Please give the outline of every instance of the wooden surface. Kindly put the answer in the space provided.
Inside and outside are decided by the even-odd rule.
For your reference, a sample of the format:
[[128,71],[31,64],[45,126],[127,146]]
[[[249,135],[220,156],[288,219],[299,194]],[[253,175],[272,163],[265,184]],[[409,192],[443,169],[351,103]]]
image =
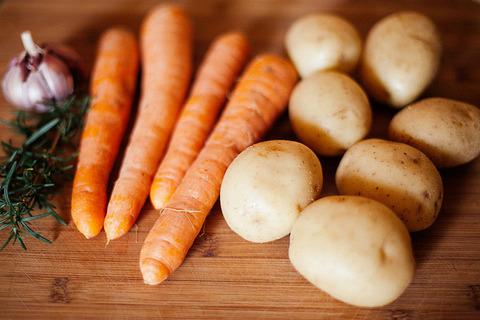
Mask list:
[[[141,245],[157,214],[148,203],[135,228],[125,237],[106,246],[104,234],[91,241],[85,240],[72,226],[62,227],[48,220],[36,225],[39,230],[56,241],[49,246],[28,238],[28,252],[22,252],[19,247],[9,247],[0,254],[0,318],[14,319],[115,319],[170,318],[191,319],[342,319],[480,319],[480,158],[467,165],[442,172],[445,185],[445,199],[439,219],[430,229],[412,235],[418,267],[413,283],[397,301],[383,308],[359,309],[336,301],[315,288],[294,271],[287,258],[288,238],[262,245],[249,243],[232,233],[226,224],[217,205],[207,220],[205,231],[196,242],[182,267],[167,281],[160,286],[150,287],[143,284],[138,267],[138,256]],[[234,28],[246,31],[256,52],[266,51],[283,52],[282,41],[286,29],[295,18],[312,11],[323,10],[339,13],[354,22],[364,36],[373,23],[386,14],[403,9],[416,9],[431,16],[442,32],[444,43],[443,63],[438,78],[424,96],[445,96],[480,105],[480,4],[473,1],[288,1],[262,1],[246,0],[230,1],[183,1],[195,22],[196,62],[202,56],[210,40],[219,33]],[[10,58],[20,50],[19,33],[28,28],[39,41],[57,41],[69,43],[79,51],[90,65],[94,56],[96,39],[103,29],[114,24],[123,24],[137,30],[142,17],[157,1],[122,0],[72,0],[22,1],[4,1],[0,6],[0,70],[4,71]],[[392,112],[376,105],[373,136],[382,136]],[[338,159],[322,159],[325,169],[326,183],[324,194],[335,194],[333,178]],[[292,137],[285,115],[270,133],[270,137]],[[61,215],[69,219],[69,188],[57,199]],[[0,103],[0,117],[9,117],[11,110],[2,99]],[[10,132],[2,127],[0,138],[10,137]]]

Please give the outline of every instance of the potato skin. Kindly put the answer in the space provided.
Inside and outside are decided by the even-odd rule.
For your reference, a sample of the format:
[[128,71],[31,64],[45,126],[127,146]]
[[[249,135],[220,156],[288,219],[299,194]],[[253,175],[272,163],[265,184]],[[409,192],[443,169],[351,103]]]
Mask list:
[[442,98],[428,98],[415,103],[402,110],[394,116],[389,126],[389,137],[393,140],[408,144],[418,149],[427,155],[437,167],[452,167],[467,163],[479,156],[480,152],[480,109],[472,105],[458,101]]
[[351,147],[342,158],[336,172],[336,182],[337,188],[341,194],[352,195],[361,195],[379,201],[392,209],[406,225],[409,231],[419,231],[427,228],[436,220],[443,200],[443,186],[441,177],[434,165],[422,152],[406,144],[377,139],[368,139],[360,142]]
[[350,72],[354,70],[360,58],[362,42],[358,32],[352,24],[346,20],[338,16],[330,14],[311,14],[302,17],[296,20],[289,29],[286,35],[285,43],[287,51],[302,78],[321,70],[336,70],[346,72]]
[[296,270],[309,281],[335,298],[350,304],[363,307],[378,307],[392,302],[402,294],[412,280],[414,274],[415,262],[412,251],[410,236],[405,226],[391,210],[377,201],[357,196],[328,196],[314,202],[304,210],[292,229],[290,237],[289,258]]
[[271,241],[281,238],[289,234],[294,223],[303,208],[320,196],[323,180],[321,163],[313,152],[309,148],[298,142],[282,140],[273,140],[258,143],[248,148],[238,155],[227,170],[221,186],[220,199],[221,206],[224,217],[230,228],[246,240],[259,243]]
[[342,154],[352,145],[365,137],[371,128],[372,114],[368,98],[359,85],[348,76],[337,72],[324,72],[320,71],[302,80],[294,89],[291,96],[289,106],[289,115],[293,130],[300,140],[320,155],[333,156]]
[[433,22],[427,17],[419,13],[410,11],[395,13],[383,18],[373,26],[367,37],[361,63],[360,72],[361,78],[367,92],[377,100],[396,108],[401,108],[415,100],[433,80],[439,67],[441,52],[441,42],[438,30]]

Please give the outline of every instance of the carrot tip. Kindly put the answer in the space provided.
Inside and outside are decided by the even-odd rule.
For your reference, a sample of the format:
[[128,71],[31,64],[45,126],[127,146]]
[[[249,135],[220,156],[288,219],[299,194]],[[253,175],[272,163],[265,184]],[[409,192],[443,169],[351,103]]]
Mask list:
[[161,209],[165,207],[171,197],[173,193],[170,189],[168,191],[165,187],[161,188],[163,187],[157,188],[159,187],[152,186],[150,193],[150,198],[151,202],[155,209]]
[[76,224],[77,229],[86,239],[90,239],[95,237],[101,232],[102,228],[102,223],[97,226],[92,224],[88,224],[88,225],[83,221],[75,221],[74,219],[75,226]]
[[114,221],[112,224],[112,219],[108,219],[108,213],[107,215],[107,219],[105,220],[104,227],[105,235],[106,233],[107,242],[117,239],[127,234],[131,226],[127,224],[127,225],[115,223]]
[[165,206],[167,202],[162,199],[161,199],[151,196],[151,202],[154,208],[158,210],[163,209]]
[[155,285],[159,284],[165,280],[170,274],[170,270],[160,261],[153,258],[144,258],[141,263],[141,270],[145,285],[146,284],[151,285]]
[[95,235],[92,236],[81,232],[82,234],[87,240],[93,238]]

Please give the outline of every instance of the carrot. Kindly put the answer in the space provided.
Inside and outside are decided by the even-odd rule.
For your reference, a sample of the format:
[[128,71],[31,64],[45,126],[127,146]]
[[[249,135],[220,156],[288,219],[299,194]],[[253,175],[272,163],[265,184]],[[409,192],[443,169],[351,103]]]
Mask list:
[[148,195],[152,180],[168,140],[189,84],[192,66],[192,27],[189,19],[183,10],[176,6],[170,5],[160,5],[152,10],[143,23],[141,33],[141,45],[143,66],[142,93],[138,114],[118,177],[115,183],[110,200],[108,204],[104,227],[108,240],[115,239],[127,233],[134,223]]
[[226,33],[215,40],[207,53],[206,57],[199,70],[188,100],[184,107],[177,123],[167,151],[158,169],[151,187],[150,198],[156,209],[164,207],[203,146],[213,126],[218,114],[226,99],[227,94],[245,63],[249,50],[248,41],[242,33]]
[[134,34],[119,28],[112,28],[104,33],[100,39],[97,57],[92,75],[91,90],[92,101],[81,140],[79,159],[72,190],[71,209],[72,218],[78,230],[87,238],[95,237],[102,229],[106,210],[107,197],[106,190],[110,172],[114,163],[128,121],[135,89],[138,67],[138,46]]
[[240,152],[260,139],[271,126],[279,114],[284,110],[293,87],[297,79],[296,72],[290,63],[274,55],[263,55],[256,58],[245,71],[221,117],[200,153],[188,171],[169,202],[168,207],[164,209],[146,238],[140,254],[140,267],[145,284],[159,284],[180,266],[199,232],[209,212],[218,198],[222,179],[228,166]]

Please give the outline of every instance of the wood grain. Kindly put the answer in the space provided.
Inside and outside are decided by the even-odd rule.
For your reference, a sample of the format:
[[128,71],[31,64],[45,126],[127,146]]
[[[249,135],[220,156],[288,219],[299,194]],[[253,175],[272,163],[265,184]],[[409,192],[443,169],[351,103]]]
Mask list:
[[[147,318],[220,319],[480,319],[480,158],[467,165],[442,172],[445,185],[445,200],[439,219],[429,230],[412,235],[418,267],[414,282],[396,302],[383,308],[363,309],[352,307],[336,301],[312,286],[295,271],[288,261],[288,238],[262,245],[248,243],[232,233],[225,223],[217,205],[207,220],[205,231],[196,242],[182,267],[165,283],[156,287],[143,286],[138,267],[138,257],[141,244],[158,214],[147,204],[136,227],[125,237],[106,246],[104,233],[92,241],[84,240],[71,224],[63,228],[50,221],[43,221],[35,226],[56,242],[49,246],[28,238],[28,252],[23,252],[17,247],[9,247],[0,254],[0,317],[6,319],[143,319]],[[378,0],[356,1],[329,0],[321,1],[273,1],[243,0],[229,1],[181,1],[192,15],[195,25],[195,58],[197,62],[214,36],[226,30],[239,29],[246,31],[256,52],[270,51],[283,53],[283,34],[294,19],[306,13],[322,10],[338,13],[353,21],[363,35],[381,17],[397,10],[414,9],[430,15],[442,31],[444,44],[443,61],[439,75],[425,96],[444,96],[480,105],[480,3],[473,1],[384,1]],[[0,8],[0,70],[5,70],[10,58],[20,50],[19,33],[28,28],[39,41],[56,41],[69,43],[79,51],[91,66],[98,36],[102,30],[111,25],[124,24],[137,31],[142,17],[157,1],[115,0],[55,0],[35,1],[4,1]],[[382,136],[393,111],[375,105],[375,124],[371,136]],[[338,159],[323,159],[326,179],[325,194],[336,193],[333,178]],[[284,115],[268,137],[293,138],[287,119]],[[60,214],[69,219],[69,187],[57,199]],[[0,118],[10,117],[11,108],[1,99],[0,104]],[[2,127],[0,137],[5,140],[12,134]]]

